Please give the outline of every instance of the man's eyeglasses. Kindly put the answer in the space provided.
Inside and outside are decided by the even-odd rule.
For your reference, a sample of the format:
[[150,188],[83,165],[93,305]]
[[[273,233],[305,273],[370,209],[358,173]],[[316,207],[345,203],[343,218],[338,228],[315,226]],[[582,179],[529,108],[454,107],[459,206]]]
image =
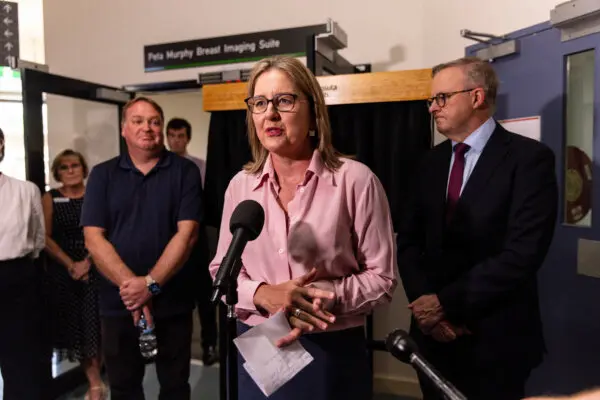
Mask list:
[[448,99],[457,94],[470,92],[478,88],[470,88],[472,89],[467,89],[458,91],[442,93],[439,93],[435,96],[427,99],[427,104],[430,108],[434,101],[435,101],[437,105],[441,108],[445,106]]
[[266,112],[268,108],[268,104],[272,102],[275,109],[279,112],[290,112],[294,110],[295,105],[298,95],[290,93],[281,93],[273,96],[273,99],[268,99],[264,96],[256,96],[247,98],[244,100],[251,112],[256,114],[260,114]]

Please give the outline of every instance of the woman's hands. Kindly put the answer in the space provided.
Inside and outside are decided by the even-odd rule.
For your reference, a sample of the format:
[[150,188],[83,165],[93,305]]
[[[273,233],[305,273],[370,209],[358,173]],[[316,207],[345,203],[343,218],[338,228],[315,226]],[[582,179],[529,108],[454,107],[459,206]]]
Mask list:
[[323,308],[323,304],[333,301],[335,297],[334,292],[312,287],[307,287],[316,277],[317,272],[314,267],[310,272],[298,278],[276,285],[262,284],[255,293],[254,298],[255,305],[272,315],[281,310],[285,310],[290,313],[289,321],[293,331],[275,344],[279,347],[283,347],[298,339],[303,332],[311,332],[315,329],[326,330],[331,323],[335,322],[335,316]]
[[91,265],[90,259],[86,258],[84,260],[77,262],[73,263],[71,268],[69,268],[69,273],[74,280],[87,280]]

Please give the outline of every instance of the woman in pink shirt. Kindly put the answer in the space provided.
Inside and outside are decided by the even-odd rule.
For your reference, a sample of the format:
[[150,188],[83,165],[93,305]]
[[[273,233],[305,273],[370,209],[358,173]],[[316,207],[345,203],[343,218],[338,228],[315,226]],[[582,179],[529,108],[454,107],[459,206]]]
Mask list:
[[[315,360],[269,398],[275,400],[309,399],[313,400],[348,399],[366,400],[372,398],[371,375],[363,326],[366,315],[376,306],[390,301],[397,283],[393,231],[388,202],[380,181],[366,165],[341,156],[332,146],[331,130],[323,94],[317,80],[307,68],[295,58],[277,56],[260,61],[255,66],[250,77],[247,120],[253,160],[232,179],[226,191],[218,248],[210,269],[213,279],[232,239],[229,229],[229,220],[234,209],[242,200],[252,199],[261,204],[265,212],[264,228],[257,239],[248,243],[242,256],[242,267],[238,281],[239,300],[236,307],[240,334],[280,311],[285,310],[292,331],[274,344],[281,347],[298,340]],[[239,399],[266,399],[240,363],[239,369]]]

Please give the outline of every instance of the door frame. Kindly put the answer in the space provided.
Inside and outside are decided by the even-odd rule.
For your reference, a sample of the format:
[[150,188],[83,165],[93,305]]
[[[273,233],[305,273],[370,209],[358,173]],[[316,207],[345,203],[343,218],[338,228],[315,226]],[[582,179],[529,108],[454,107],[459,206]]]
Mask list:
[[[512,103],[509,97],[502,100],[504,110],[499,109],[498,119],[515,118],[537,115],[541,117],[541,142],[547,145],[555,155],[559,205],[553,239],[543,265],[538,272],[540,310],[544,329],[544,339],[547,351],[541,364],[534,369],[528,381],[527,395],[572,393],[582,390],[597,381],[597,362],[590,354],[598,354],[596,339],[600,325],[588,321],[597,321],[597,308],[591,300],[598,289],[599,280],[577,272],[579,253],[579,241],[583,239],[597,241],[600,233],[597,222],[593,218],[593,211],[598,212],[597,202],[600,186],[592,180],[591,191],[592,201],[591,206],[592,222],[589,226],[568,224],[565,217],[566,195],[567,145],[570,139],[567,135],[568,79],[567,61],[571,56],[585,52],[594,52],[593,97],[593,124],[591,154],[587,154],[594,160],[598,147],[597,139],[600,128],[598,124],[600,81],[598,31],[569,40],[561,40],[561,29],[546,21],[509,34],[507,38],[521,40],[518,57],[524,57],[527,62],[513,56],[498,59],[496,70],[504,88],[497,93],[511,93]],[[543,77],[534,84],[540,85],[539,81],[552,82],[550,90],[538,93],[528,86],[522,89],[530,95],[522,98],[516,88],[528,77],[523,77],[523,71],[539,59],[544,59],[549,66],[541,67],[549,70],[535,75]],[[479,44],[465,48],[465,55],[471,56],[484,46]],[[596,177],[600,170],[592,160],[592,176]],[[562,376],[560,380],[550,381],[553,376]],[[540,97],[539,103],[529,98]]]
[[[44,125],[42,109],[44,102],[43,93],[63,96],[70,98],[117,105],[118,109],[119,127],[121,123],[122,110],[127,98],[132,99],[135,94],[121,89],[53,74],[33,69],[21,68],[20,72],[21,76],[25,155],[26,171],[26,179],[36,184],[43,194],[46,190],[46,183],[44,153]],[[86,378],[82,366],[77,366],[53,378],[50,390],[53,398],[60,396],[75,389],[86,382]],[[107,97],[112,93],[120,95],[123,99],[119,100]],[[119,134],[120,152],[124,151],[124,142]],[[52,356],[52,349],[48,348],[48,357]],[[97,89],[103,89],[104,93],[99,93]]]
[[[32,69],[23,68],[19,70],[21,75],[24,133],[24,139],[26,170],[26,176],[28,180],[34,183],[40,188],[41,192],[45,192],[44,137],[43,132],[44,127],[42,110],[44,93],[107,104],[118,105],[119,127],[121,123],[122,109],[126,102],[125,98],[132,99],[136,94],[119,88],[76,79]],[[122,96],[124,100],[118,100],[114,98],[103,97],[97,90],[103,89],[105,93],[114,93]],[[124,143],[119,135],[120,153],[124,151]]]

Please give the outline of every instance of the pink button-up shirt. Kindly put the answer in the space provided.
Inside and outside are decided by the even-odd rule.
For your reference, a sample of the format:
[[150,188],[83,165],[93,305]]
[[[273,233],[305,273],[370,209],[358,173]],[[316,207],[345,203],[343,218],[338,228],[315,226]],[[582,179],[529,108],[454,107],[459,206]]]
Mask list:
[[261,233],[257,239],[248,243],[242,255],[242,267],[238,281],[238,302],[236,309],[239,319],[249,325],[256,325],[264,321],[265,317],[257,309],[253,301],[254,294],[260,284],[279,284],[304,275],[314,266],[318,269],[317,281],[323,281],[337,296],[332,312],[338,317],[329,330],[337,330],[362,325],[367,314],[376,306],[390,301],[397,284],[396,257],[393,241],[393,231],[388,201],[381,183],[367,166],[349,159],[342,159],[343,165],[334,173],[325,167],[319,154],[315,151],[303,182],[298,185],[294,198],[288,205],[289,231],[285,213],[277,201],[279,189],[270,155],[261,174],[253,175],[241,170],[230,182],[225,194],[219,241],[215,257],[209,268],[214,278],[232,239],[228,224],[233,211],[242,200],[252,199],[261,204],[265,212],[265,223]]

